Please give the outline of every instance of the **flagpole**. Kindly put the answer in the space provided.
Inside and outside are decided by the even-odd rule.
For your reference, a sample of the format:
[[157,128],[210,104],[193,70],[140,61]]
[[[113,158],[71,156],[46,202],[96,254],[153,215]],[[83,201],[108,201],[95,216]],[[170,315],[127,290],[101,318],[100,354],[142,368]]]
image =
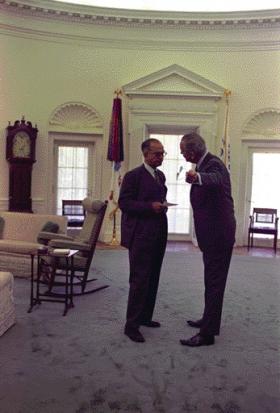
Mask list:
[[114,198],[114,194],[117,182],[119,187],[121,179],[120,172],[121,163],[124,159],[123,142],[122,112],[122,101],[119,96],[121,96],[122,92],[119,88],[114,91],[115,98],[113,100],[112,116],[111,117],[109,138],[107,156],[107,160],[112,161],[112,168],[110,188],[109,199],[113,205],[113,210],[109,213],[109,218],[113,220],[113,230],[112,239],[109,245],[119,245],[116,236],[116,217],[118,209],[118,202]]
[[115,169],[114,160],[112,163],[111,177],[110,190],[109,196],[109,200],[113,200],[114,190],[115,173]]
[[223,159],[226,166],[229,167],[229,148],[228,135],[229,115],[229,98],[231,95],[231,90],[225,88],[224,95],[226,99],[225,117],[224,128],[224,135],[223,133],[224,139],[224,154]]
[[120,244],[119,243],[116,236],[116,215],[119,208],[118,205],[117,201],[114,198],[114,189],[116,177],[115,176],[115,163],[113,160],[112,164],[112,168],[111,185],[110,189],[109,200],[112,201],[113,205],[115,205],[115,207],[109,214],[109,218],[112,219],[113,219],[113,223],[112,238],[110,242],[111,247],[112,246],[116,246]]

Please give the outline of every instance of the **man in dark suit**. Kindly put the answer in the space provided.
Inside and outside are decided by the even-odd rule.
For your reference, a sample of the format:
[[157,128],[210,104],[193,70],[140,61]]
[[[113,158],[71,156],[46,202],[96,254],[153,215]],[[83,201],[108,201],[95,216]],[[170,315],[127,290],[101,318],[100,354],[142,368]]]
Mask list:
[[203,138],[195,132],[183,136],[180,144],[181,152],[186,161],[196,164],[196,170],[191,170],[186,173],[186,182],[191,183],[190,199],[193,211],[195,230],[199,248],[203,253],[205,293],[205,305],[202,318],[195,321],[189,319],[188,324],[193,327],[200,329],[199,333],[187,340],[181,340],[181,344],[194,347],[214,344],[215,335],[219,335],[220,329],[223,300],[227,277],[230,264],[235,237],[236,222],[235,221],[233,200],[231,194],[231,185],[229,172],[223,162],[217,157],[208,152]]
[[130,285],[125,328],[124,332],[130,339],[136,342],[144,342],[145,340],[139,329],[141,325],[149,327],[160,327],[160,323],[152,320],[158,287],[161,267],[165,251],[167,239],[166,194],[165,177],[162,171],[156,169],[162,164],[165,153],[162,143],[155,139],[148,139],[142,143],[141,147],[144,158],[144,164],[130,171],[125,175],[120,189],[119,206],[122,212],[121,225],[121,245],[129,249],[130,276],[129,281]]

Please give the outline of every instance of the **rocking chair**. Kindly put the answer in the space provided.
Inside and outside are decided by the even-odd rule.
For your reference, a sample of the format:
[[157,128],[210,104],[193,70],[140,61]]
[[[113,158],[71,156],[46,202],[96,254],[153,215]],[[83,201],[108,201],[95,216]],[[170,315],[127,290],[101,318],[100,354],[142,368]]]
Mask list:
[[[88,279],[89,271],[106,210],[108,201],[93,200],[89,198],[85,198],[82,202],[83,207],[86,212],[84,222],[81,230],[78,236],[74,238],[69,236],[43,232],[38,235],[48,243],[48,247],[54,249],[67,249],[80,250],[75,256],[73,262],[73,269],[74,277],[73,286],[74,288],[73,295],[81,295],[91,293],[108,287],[108,285],[103,285],[87,290],[87,284],[97,279]],[[56,259],[55,266],[52,257],[46,257],[45,259],[49,274],[47,274],[49,292],[52,292],[53,288],[65,285],[65,281],[58,281],[63,275],[65,271],[65,259]]]

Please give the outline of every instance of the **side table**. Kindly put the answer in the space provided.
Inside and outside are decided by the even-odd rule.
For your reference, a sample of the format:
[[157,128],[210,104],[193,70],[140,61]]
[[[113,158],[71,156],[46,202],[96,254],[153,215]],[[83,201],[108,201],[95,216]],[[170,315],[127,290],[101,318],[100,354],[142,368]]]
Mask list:
[[[70,249],[67,253],[61,254],[58,249],[54,250],[42,248],[37,251],[37,258],[38,262],[37,269],[37,277],[35,281],[33,271],[31,275],[30,306],[28,313],[30,313],[36,304],[40,305],[43,301],[48,302],[55,302],[64,303],[64,308],[63,317],[67,314],[68,309],[74,307],[73,298],[74,259],[74,257],[79,251]],[[57,286],[62,286],[64,291],[61,293],[52,292],[52,287]],[[65,278],[65,281],[61,282],[55,280],[56,276]],[[42,292],[41,289],[43,285],[49,288]]]

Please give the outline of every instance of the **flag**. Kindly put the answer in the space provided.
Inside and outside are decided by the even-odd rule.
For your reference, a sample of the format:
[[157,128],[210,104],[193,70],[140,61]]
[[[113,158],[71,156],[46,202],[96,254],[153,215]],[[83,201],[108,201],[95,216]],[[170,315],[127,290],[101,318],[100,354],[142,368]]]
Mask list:
[[123,138],[122,110],[122,101],[119,95],[121,95],[121,91],[118,90],[114,93],[118,96],[113,100],[112,117],[111,115],[109,138],[107,156],[107,160],[112,161],[112,173],[110,191],[109,199],[113,201],[115,187],[119,187],[120,185],[121,177],[120,173],[121,163],[124,159]]
[[220,156],[223,161],[228,169],[229,171],[230,169],[230,140],[228,135],[229,115],[229,96],[231,95],[231,91],[227,89],[224,91],[224,95],[226,99],[225,116],[224,122],[224,126],[221,149],[220,150]]

